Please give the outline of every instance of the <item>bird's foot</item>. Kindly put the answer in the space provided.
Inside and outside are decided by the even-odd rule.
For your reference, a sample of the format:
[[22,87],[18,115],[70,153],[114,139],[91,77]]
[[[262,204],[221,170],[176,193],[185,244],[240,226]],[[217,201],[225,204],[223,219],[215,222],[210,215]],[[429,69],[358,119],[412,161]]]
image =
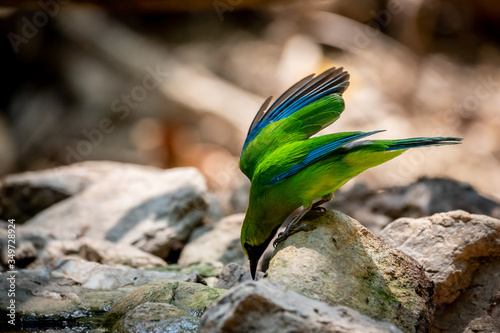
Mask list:
[[320,200],[313,204],[311,209],[315,211],[323,213],[326,212],[326,208],[320,205],[330,202],[333,197],[333,192],[322,197]]
[[273,245],[275,249],[280,243],[281,243],[285,241],[288,237],[292,236],[292,235],[302,231],[309,231],[313,229],[314,229],[312,225],[306,223],[302,223],[302,224],[288,228],[283,232],[279,233],[277,238],[274,240]]
[[287,237],[285,237],[285,232],[280,232],[277,237],[274,241],[273,243],[273,247],[276,248],[277,245],[284,241]]

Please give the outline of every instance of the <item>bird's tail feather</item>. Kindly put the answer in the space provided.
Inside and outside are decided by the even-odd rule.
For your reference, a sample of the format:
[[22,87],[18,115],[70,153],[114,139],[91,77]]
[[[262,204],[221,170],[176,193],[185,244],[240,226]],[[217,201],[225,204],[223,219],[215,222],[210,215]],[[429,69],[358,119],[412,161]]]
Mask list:
[[393,140],[388,143],[386,150],[389,151],[400,150],[419,147],[432,146],[451,145],[456,144],[460,144],[463,138],[451,137],[419,137],[417,138],[412,138],[396,140]]

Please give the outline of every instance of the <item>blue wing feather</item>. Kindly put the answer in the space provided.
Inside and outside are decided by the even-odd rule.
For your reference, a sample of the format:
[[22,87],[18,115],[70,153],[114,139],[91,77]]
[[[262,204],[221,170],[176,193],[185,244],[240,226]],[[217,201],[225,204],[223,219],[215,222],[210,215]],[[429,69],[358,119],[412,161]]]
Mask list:
[[270,180],[268,184],[273,184],[284,180],[296,174],[305,168],[317,162],[323,158],[331,154],[338,148],[346,144],[360,139],[383,131],[384,130],[378,130],[380,131],[375,131],[357,134],[340,139],[319,147],[311,150],[305,158],[299,163],[291,167],[289,170],[282,172]]
[[[269,108],[266,112],[263,111],[265,107],[261,108],[251,125],[246,139],[243,148],[259,134],[261,130],[271,123],[288,117],[302,108],[327,95],[336,93],[341,94],[346,90],[349,84],[349,74],[341,69],[332,68],[314,78],[309,76],[300,81],[280,96]],[[270,103],[268,98],[265,103]]]

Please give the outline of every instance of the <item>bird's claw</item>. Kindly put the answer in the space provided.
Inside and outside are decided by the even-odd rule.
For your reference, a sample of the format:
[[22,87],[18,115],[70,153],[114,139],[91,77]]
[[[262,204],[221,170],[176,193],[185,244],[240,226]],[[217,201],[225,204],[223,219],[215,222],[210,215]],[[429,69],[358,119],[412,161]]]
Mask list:
[[305,224],[295,225],[287,229],[283,232],[278,233],[278,237],[274,240],[273,244],[274,248],[275,248],[289,237],[299,232],[304,231],[309,231],[313,229],[314,229],[314,225],[309,224],[307,223],[303,223]]
[[280,232],[277,237],[274,241],[273,243],[273,247],[276,248],[277,246],[278,245],[286,239],[288,237],[285,237],[285,232]]

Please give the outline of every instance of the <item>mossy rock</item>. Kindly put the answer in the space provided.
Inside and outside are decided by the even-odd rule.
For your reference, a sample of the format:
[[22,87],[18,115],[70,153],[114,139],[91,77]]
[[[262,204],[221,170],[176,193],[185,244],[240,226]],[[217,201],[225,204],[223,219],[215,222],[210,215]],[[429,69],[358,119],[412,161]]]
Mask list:
[[117,333],[146,332],[172,332],[195,333],[199,331],[201,318],[194,316],[183,310],[171,304],[163,303],[150,303],[148,302],[137,306],[126,314],[118,321],[113,325],[112,332]]
[[164,279],[137,288],[129,292],[116,303],[110,310],[107,315],[102,327],[110,328],[126,314],[138,306],[145,303],[165,303],[173,305],[191,315],[199,317],[203,314],[207,307],[210,305],[227,291],[225,290],[213,288],[200,284]]
[[348,216],[336,211],[328,211],[324,213],[313,212],[307,215],[300,223],[308,226],[309,231],[296,233],[278,246],[269,266],[268,278],[282,284],[299,293],[332,305],[342,305],[350,307],[376,320],[391,322],[406,332],[425,332],[433,316],[434,308],[432,300],[433,284],[426,276],[422,268],[415,260],[393,247]]

